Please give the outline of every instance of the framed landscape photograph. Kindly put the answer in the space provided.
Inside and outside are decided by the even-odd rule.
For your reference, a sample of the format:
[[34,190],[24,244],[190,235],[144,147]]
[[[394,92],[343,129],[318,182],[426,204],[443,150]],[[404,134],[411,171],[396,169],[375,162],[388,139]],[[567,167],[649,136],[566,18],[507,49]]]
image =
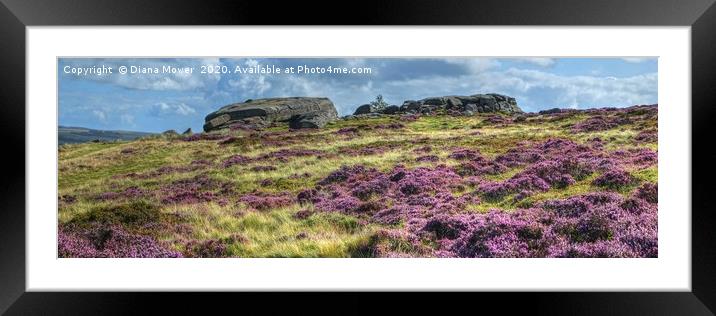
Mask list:
[[[45,3],[4,1],[2,16],[4,43],[2,66],[6,151],[25,168],[9,168],[5,183],[6,210],[2,214],[2,285],[0,308],[9,314],[128,313],[136,303],[165,306],[190,293],[158,297],[155,292],[253,292],[479,291],[473,299],[487,303],[499,298],[526,302],[507,309],[554,314],[711,314],[715,306],[714,253],[708,192],[712,190],[709,146],[715,42],[711,35],[716,19],[712,1],[660,2],[565,5],[554,3],[534,11],[526,1],[486,17],[455,20],[453,15],[503,8],[500,3],[446,3],[427,19],[420,19],[426,7],[402,4],[378,10],[366,21],[352,17],[339,24],[325,7],[326,26],[300,26],[317,22],[299,18],[314,6],[298,7],[286,20],[252,25],[264,5],[241,3],[217,6],[187,2],[165,10],[161,1],[144,5],[140,13],[132,3]],[[332,300],[353,304],[368,293],[345,293]],[[233,300],[258,300],[248,293],[232,293]],[[554,18],[547,12],[583,12]],[[281,296],[287,302],[306,298]],[[218,12],[238,12],[228,18]]]

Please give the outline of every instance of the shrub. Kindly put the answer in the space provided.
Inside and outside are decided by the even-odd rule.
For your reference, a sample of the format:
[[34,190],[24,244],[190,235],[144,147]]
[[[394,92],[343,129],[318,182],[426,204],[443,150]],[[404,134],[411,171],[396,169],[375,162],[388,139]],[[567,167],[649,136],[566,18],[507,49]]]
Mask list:
[[619,169],[611,169],[595,179],[592,183],[594,185],[608,188],[617,190],[629,185],[634,184],[636,180],[627,172],[623,170]]

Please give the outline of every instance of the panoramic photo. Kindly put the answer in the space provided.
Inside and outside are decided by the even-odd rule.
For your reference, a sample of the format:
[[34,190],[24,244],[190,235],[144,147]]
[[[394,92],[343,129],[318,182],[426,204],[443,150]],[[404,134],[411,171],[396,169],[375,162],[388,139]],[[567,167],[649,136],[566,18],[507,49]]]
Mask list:
[[499,58],[495,57],[367,58],[61,58],[57,59],[58,93],[58,258],[247,258],[658,258],[658,75],[657,58]]

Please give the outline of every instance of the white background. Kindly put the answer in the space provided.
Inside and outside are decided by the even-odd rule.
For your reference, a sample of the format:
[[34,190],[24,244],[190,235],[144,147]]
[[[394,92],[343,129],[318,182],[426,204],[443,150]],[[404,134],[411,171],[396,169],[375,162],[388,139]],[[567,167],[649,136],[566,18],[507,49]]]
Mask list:
[[[629,28],[619,27],[586,28],[582,27],[352,27],[332,28],[281,27],[29,27],[27,34],[27,171],[27,290],[152,290],[285,289],[292,290],[325,289],[349,290],[386,289],[416,290],[424,289],[531,290],[657,290],[690,291],[690,191],[690,64],[690,27]],[[234,259],[60,259],[56,258],[57,204],[57,121],[56,60],[58,56],[175,57],[181,56],[272,57],[465,56],[529,57],[659,56],[659,259]]]

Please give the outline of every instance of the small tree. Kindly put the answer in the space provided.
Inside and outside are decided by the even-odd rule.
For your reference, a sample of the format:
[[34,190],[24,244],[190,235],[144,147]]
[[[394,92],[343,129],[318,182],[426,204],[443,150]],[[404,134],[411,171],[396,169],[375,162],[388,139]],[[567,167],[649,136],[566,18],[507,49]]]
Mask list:
[[370,102],[371,106],[375,108],[384,108],[388,106],[388,103],[384,101],[383,97],[380,93],[379,95],[377,95],[374,101]]

